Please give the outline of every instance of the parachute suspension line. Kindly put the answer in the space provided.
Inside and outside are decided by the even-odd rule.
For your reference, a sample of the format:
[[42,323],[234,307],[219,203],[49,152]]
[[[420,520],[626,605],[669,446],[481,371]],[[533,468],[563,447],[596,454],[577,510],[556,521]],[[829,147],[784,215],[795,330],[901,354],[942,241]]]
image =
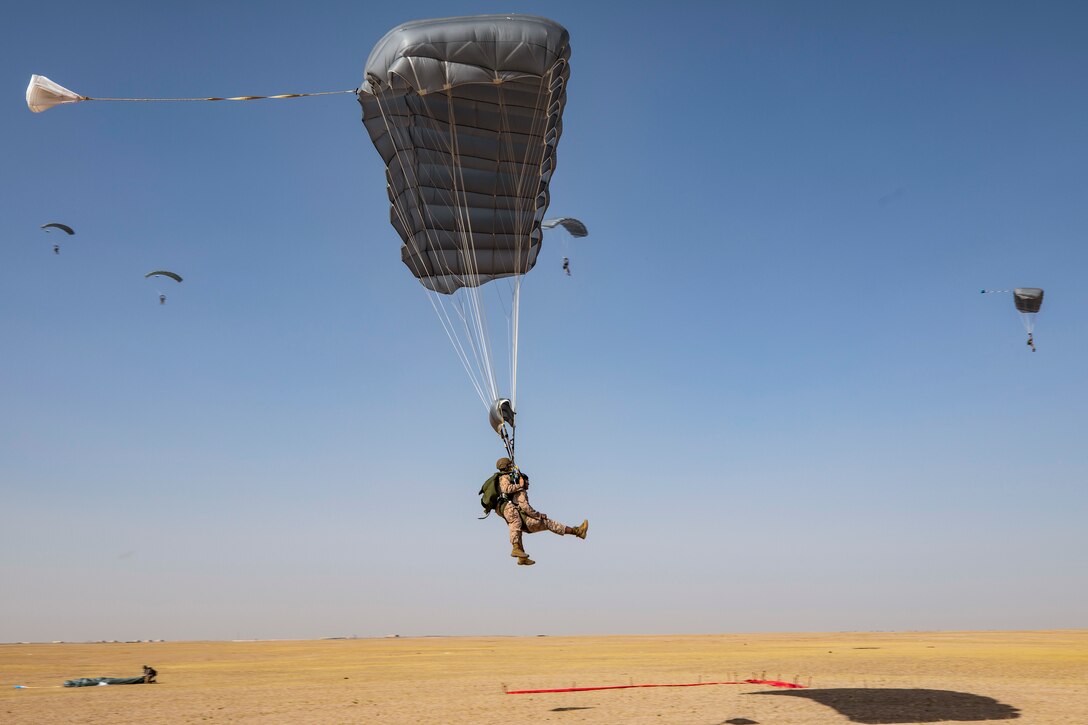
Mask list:
[[[471,336],[467,336],[476,364],[477,373],[473,372],[472,362],[461,341],[455,331],[456,327],[451,319],[442,296],[437,292],[425,287],[432,306],[438,318],[482,403],[486,407],[490,403],[481,385],[481,381],[484,376],[479,374],[481,363],[478,350],[470,344],[474,341]],[[402,139],[399,127],[390,122],[384,95],[379,91],[373,95],[382,114],[383,122],[395,149],[395,155],[402,173],[417,190],[419,186],[413,168],[405,163],[404,158],[407,152],[400,142]],[[403,229],[411,229],[402,204],[398,201],[402,192],[393,187],[392,192],[392,207]],[[425,270],[420,269],[416,254],[408,254],[416,277],[422,277]],[[431,242],[429,228],[419,211],[421,225]],[[421,208],[422,204],[416,204],[417,211]]]
[[[454,331],[454,326],[443,301],[439,298],[438,293],[428,290],[428,296],[435,311],[468,376],[480,399],[486,407],[487,399],[481,384],[481,376],[473,373],[472,363],[464,349],[463,344]],[[474,357],[476,361],[476,370],[480,371],[479,355],[472,344],[473,339],[467,338]],[[463,322],[465,316],[462,308],[459,312]]]
[[[456,129],[456,119],[452,93],[447,89],[446,96],[447,124],[449,131],[449,143],[448,147],[452,163],[451,174],[457,220],[461,241],[460,254],[464,265],[469,271],[471,276],[478,279],[479,274],[471,222],[471,217],[467,214],[468,199]],[[483,367],[493,401],[499,397],[488,333],[486,326],[486,316],[481,298],[483,291],[479,285],[471,285],[465,289],[465,295],[472,302],[474,331],[483,362]],[[432,118],[437,130],[437,120]]]
[[[486,316],[481,303],[479,289],[474,286],[462,287],[456,294],[462,298],[459,314],[465,331],[465,337],[474,354],[478,376],[476,386],[485,408],[498,397],[486,323]],[[452,189],[445,199],[449,207],[458,210],[457,223],[461,262],[473,277],[478,277],[471,223],[463,211],[467,203],[462,165],[455,132],[456,124],[451,94],[446,93],[448,140],[444,143],[451,162],[449,170]],[[429,122],[435,141],[444,138],[439,121],[433,113],[424,113],[418,117]],[[452,275],[454,271],[443,263],[445,273]],[[425,103],[420,104],[425,112],[430,107]],[[464,303],[467,299],[471,309],[466,310]],[[483,393],[485,387],[491,396]]]
[[[496,399],[494,374],[489,365],[489,356],[481,348],[486,342],[486,337],[475,335],[474,331],[479,325],[478,303],[471,305],[470,309],[466,310],[466,302],[473,303],[472,298],[459,300],[458,312],[465,332],[465,338],[474,356],[478,373],[478,379],[476,385],[482,401],[486,407]],[[484,387],[488,389],[489,396],[484,394]]]
[[[486,317],[481,300],[481,290],[476,287],[468,286],[458,290],[454,298],[447,302],[447,296],[425,287],[434,309],[485,409],[498,398],[497,383],[492,363]],[[405,162],[405,157],[411,155],[403,131],[391,122],[383,94],[375,93],[384,124],[396,149],[401,172],[413,188],[419,188],[414,168]],[[472,275],[478,274],[469,220],[459,214],[458,229],[463,260]],[[451,108],[449,125],[451,140],[445,144],[445,150],[455,162],[449,170],[456,189],[464,189],[463,169],[456,143],[456,135],[451,132],[456,127]],[[434,131],[434,139],[441,139],[448,134],[441,133],[440,124],[426,104],[422,103],[408,109],[418,121],[423,122]],[[444,193],[444,201],[451,208],[462,209],[465,205],[460,193]],[[417,277],[423,278],[427,271],[420,267],[422,256],[409,253],[409,262]],[[429,225],[423,217],[423,204],[417,202],[416,207],[422,229],[426,230],[428,243],[434,241]],[[393,208],[403,228],[410,228],[402,204],[394,202]],[[454,274],[442,258],[431,256],[430,263],[446,274]],[[461,321],[460,326],[453,322],[447,304],[453,305]],[[464,330],[464,341],[456,331],[459,326]],[[394,188],[394,200],[401,196]]]
[[517,410],[517,377],[519,330],[521,274],[515,277],[512,307],[511,380],[511,402],[515,411]]
[[[473,381],[485,409],[494,398],[495,384],[487,341],[485,322],[476,290],[469,287],[463,287],[455,293],[460,299],[459,315],[465,332],[465,338],[476,362],[476,375]],[[451,139],[443,144],[452,161],[449,170],[453,190],[443,194],[443,200],[449,208],[460,209],[463,205],[458,197],[457,182],[464,187],[453,129],[452,108],[449,109],[450,121],[447,125]],[[456,231],[459,241],[459,253],[462,263],[469,267],[469,274],[475,275],[474,256],[466,252],[471,236],[471,230],[462,215],[458,214]],[[438,141],[444,137],[439,121],[429,109],[428,102],[419,96],[419,113],[413,112],[414,117],[426,123],[433,133],[432,139]],[[432,264],[448,275],[454,276],[454,272],[440,257],[431,259]],[[443,295],[429,289],[435,303],[444,308]],[[493,393],[490,397],[483,393],[484,387]],[[470,309],[466,311],[465,300],[470,303]],[[419,269],[413,262],[413,266],[418,274]],[[447,107],[451,101],[447,97]],[[425,222],[424,227],[430,229]]]
[[[519,200],[515,205],[513,229],[506,230],[514,237],[514,254],[515,264],[513,277],[507,281],[506,288],[509,292],[510,306],[504,310],[506,314],[509,358],[508,362],[510,379],[509,384],[511,405],[516,412],[517,405],[517,375],[520,286],[522,276],[527,270],[523,268],[521,262],[524,255],[524,218],[520,200],[522,188],[527,177],[523,165],[518,165],[514,162],[510,164],[509,174],[514,180],[513,196]],[[502,157],[515,160],[513,135],[509,131],[509,113],[506,102],[505,86],[499,83],[496,87],[496,97],[499,121],[499,136],[506,141],[505,153],[498,154],[496,160],[496,176],[503,179],[503,166]]]
[[[514,275],[507,285],[510,292],[510,305],[507,315],[507,331],[509,346],[510,401],[515,411],[517,407],[517,369],[520,289],[521,276],[528,270],[522,269],[524,212],[519,201],[515,207],[514,228],[507,230],[514,238],[514,256],[515,260]],[[499,122],[499,137],[505,140],[505,153],[497,154],[495,165],[496,177],[503,178],[502,158],[515,159],[513,138],[509,130],[509,112],[506,104],[505,87],[499,83],[496,87],[496,98]],[[514,179],[514,197],[520,200],[521,194],[527,175],[524,170],[524,164],[515,169],[511,164],[510,174]]]
[[[538,221],[539,197],[537,193],[530,205],[519,201],[516,211],[516,228],[511,231],[515,239],[515,258],[517,266],[510,284],[511,292],[511,306],[508,319],[510,340],[510,377],[511,403],[516,411],[517,405],[517,380],[520,328],[520,296],[522,277],[528,271],[533,240],[532,233]],[[540,136],[543,142],[538,149],[539,156],[534,159],[534,145],[527,142],[516,167],[514,196],[519,200],[524,198],[524,192],[530,181],[529,169],[534,168],[539,170],[548,146],[546,121],[537,121],[543,114],[539,113],[540,109],[550,105],[555,83],[542,77],[536,92],[534,120],[528,135],[529,140]],[[506,140],[506,158],[516,159],[513,134],[508,132],[509,111],[502,85],[497,94],[500,124],[500,136]],[[496,160],[496,172],[501,176],[502,171],[501,160]]]

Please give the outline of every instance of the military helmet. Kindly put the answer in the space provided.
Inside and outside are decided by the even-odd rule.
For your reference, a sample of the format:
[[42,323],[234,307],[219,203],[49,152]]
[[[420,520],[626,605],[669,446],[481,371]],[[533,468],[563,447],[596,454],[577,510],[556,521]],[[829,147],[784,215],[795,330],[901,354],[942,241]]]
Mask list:
[[502,457],[496,461],[496,468],[500,471],[504,471],[512,467],[512,463],[510,459],[506,457]]

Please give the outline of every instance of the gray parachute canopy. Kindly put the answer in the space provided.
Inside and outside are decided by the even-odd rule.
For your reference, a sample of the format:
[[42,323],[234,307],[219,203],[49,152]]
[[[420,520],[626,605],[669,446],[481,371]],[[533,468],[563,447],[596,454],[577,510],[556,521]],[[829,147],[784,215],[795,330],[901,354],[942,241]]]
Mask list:
[[1037,313],[1041,308],[1044,292],[1041,288],[1016,288],[1014,291],[1014,303],[1017,310],[1022,313]]
[[402,260],[426,288],[446,294],[501,278],[524,274],[535,265],[542,237],[541,224],[550,201],[548,185],[556,166],[556,149],[561,134],[570,51],[568,30],[548,19],[522,15],[481,15],[409,22],[394,28],[377,43],[366,62],[364,82],[358,94],[365,127],[385,163],[392,224],[403,241]]
[[558,225],[563,227],[572,237],[584,237],[588,236],[588,230],[584,223],[577,219],[566,217],[563,217],[554,219],[544,220],[541,225],[544,228],[553,228]]

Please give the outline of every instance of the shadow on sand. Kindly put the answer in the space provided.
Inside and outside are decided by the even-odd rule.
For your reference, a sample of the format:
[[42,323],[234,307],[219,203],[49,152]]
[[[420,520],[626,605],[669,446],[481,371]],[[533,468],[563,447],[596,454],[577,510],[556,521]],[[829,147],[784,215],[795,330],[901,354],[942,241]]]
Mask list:
[[874,725],[955,721],[965,722],[1015,719],[1020,717],[1018,709],[984,696],[952,691],[924,689],[874,688],[842,688],[838,689],[805,689],[758,692],[748,694],[787,697],[800,697],[810,699],[832,708],[853,722]]

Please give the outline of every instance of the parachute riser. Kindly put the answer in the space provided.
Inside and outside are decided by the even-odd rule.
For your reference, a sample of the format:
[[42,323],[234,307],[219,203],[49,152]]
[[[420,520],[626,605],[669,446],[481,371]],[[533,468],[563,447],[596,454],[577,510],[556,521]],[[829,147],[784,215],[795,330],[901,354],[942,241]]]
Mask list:
[[510,399],[501,398],[494,401],[489,410],[489,423],[502,440],[511,461],[515,461],[515,438],[516,434],[515,413]]
[[500,430],[500,437],[502,438],[508,457],[513,464],[516,460],[515,455],[515,438],[516,432],[514,428],[511,428],[508,435],[507,431],[505,427]]

